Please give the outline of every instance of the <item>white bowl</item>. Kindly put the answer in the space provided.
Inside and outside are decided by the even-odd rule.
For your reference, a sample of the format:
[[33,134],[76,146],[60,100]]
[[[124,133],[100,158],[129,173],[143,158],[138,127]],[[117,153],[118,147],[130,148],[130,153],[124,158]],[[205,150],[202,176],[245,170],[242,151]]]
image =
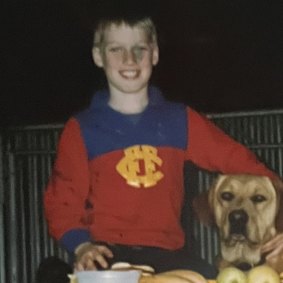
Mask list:
[[119,283],[138,283],[139,279],[141,275],[141,271],[136,270],[122,271],[106,270],[108,271],[82,271],[75,273],[76,276],[78,280],[78,283],[114,283],[112,282]]

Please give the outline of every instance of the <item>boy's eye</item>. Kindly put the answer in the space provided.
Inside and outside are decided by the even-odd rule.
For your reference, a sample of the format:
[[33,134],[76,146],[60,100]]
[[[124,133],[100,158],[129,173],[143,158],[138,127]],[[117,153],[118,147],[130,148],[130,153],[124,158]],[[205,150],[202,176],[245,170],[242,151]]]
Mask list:
[[122,50],[122,48],[120,47],[113,47],[109,48],[109,51],[112,52],[118,52]]
[[148,48],[145,46],[137,46],[133,48],[135,49],[133,50],[141,52],[142,51],[146,51]]

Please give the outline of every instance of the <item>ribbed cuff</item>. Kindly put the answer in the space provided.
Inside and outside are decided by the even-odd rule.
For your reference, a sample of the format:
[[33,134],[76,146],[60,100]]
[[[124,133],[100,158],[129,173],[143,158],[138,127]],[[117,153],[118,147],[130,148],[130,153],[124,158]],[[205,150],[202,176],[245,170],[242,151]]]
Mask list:
[[69,253],[73,253],[76,248],[76,247],[85,242],[87,242],[91,241],[91,239],[89,231],[84,229],[74,229],[67,232],[63,235],[59,241]]

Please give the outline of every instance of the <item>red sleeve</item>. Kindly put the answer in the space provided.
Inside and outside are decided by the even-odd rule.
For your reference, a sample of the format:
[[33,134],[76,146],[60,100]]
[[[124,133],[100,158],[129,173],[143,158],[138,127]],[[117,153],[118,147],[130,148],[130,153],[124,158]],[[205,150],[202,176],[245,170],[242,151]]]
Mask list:
[[188,112],[188,130],[189,134],[188,141],[188,153],[187,158],[200,167],[207,170],[214,171],[226,174],[245,174],[264,175],[272,178],[273,179],[278,178],[278,176],[257,159],[256,155],[245,146],[237,142],[226,134],[212,122],[189,107]]
[[85,216],[85,201],[88,195],[89,183],[89,171],[86,150],[82,139],[78,122],[72,118],[66,124],[61,136],[58,144],[57,155],[55,162],[54,168],[45,192],[44,199],[45,212],[49,227],[50,234],[57,239],[58,239],[66,232],[73,229],[85,229],[87,228],[84,223]]

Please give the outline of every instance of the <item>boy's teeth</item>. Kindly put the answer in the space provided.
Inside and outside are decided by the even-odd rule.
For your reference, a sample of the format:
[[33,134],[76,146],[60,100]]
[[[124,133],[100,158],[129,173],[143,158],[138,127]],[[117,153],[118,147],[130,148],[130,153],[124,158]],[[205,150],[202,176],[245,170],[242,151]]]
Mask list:
[[122,72],[121,72],[123,76],[130,77],[135,77],[137,75],[137,71],[124,71]]

